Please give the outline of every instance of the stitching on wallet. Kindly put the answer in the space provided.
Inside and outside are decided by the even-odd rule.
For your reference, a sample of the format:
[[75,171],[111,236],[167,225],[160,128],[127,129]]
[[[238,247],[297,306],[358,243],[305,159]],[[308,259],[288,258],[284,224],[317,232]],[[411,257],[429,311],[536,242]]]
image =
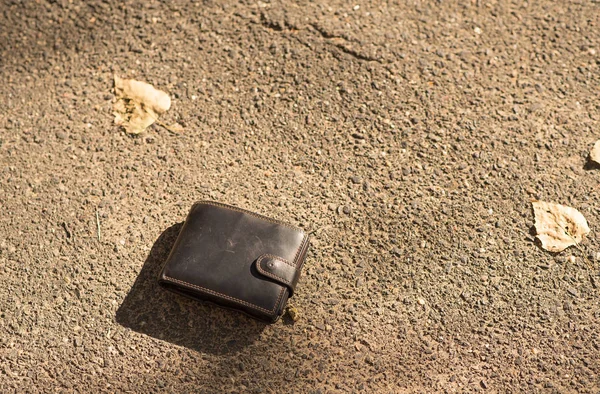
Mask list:
[[[267,257],[268,257],[281,261],[294,268],[295,268],[295,264],[287,260],[275,255],[269,254],[265,254],[261,256],[258,261],[262,261]],[[302,242],[301,245],[299,246],[302,246]]]
[[305,233],[304,236],[303,240],[298,249],[294,258],[294,265],[297,270],[299,261],[298,260],[300,253],[304,248],[308,240],[308,234]]
[[284,283],[289,285],[292,283],[291,282],[272,273],[267,271],[263,270],[260,264],[260,262],[264,260],[264,258],[262,258],[256,263],[259,263],[255,266],[257,266],[258,271],[265,275],[274,279],[278,279],[282,281]]
[[270,313],[274,311],[281,298],[281,293],[273,309],[269,310],[236,298],[208,289],[183,281],[173,278],[166,276],[165,275],[165,279],[177,283],[194,288],[201,291],[233,301],[237,302],[242,304],[265,312]]
[[283,225],[294,230],[304,233],[304,231],[298,227],[292,225],[280,220],[274,219],[258,214],[257,213],[240,208],[221,203],[217,202],[209,201],[199,201],[194,204],[194,206],[199,205],[210,205],[228,209],[240,212],[245,213],[258,218],[264,220],[277,224]]

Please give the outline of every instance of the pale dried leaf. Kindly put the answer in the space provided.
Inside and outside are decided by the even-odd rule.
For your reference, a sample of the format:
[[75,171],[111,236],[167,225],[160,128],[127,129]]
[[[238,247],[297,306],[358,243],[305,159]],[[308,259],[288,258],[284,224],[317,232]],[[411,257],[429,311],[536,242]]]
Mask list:
[[540,201],[531,202],[534,210],[536,235],[544,249],[553,252],[559,252],[582,241],[584,236],[590,232],[586,219],[579,211],[574,208],[557,204]]
[[589,156],[591,160],[595,162],[596,163],[600,164],[600,140],[598,140],[594,145],[594,146],[590,152]]
[[115,75],[114,77],[116,101],[113,106],[115,118],[115,124],[123,126],[126,131],[130,133],[137,134],[142,132],[156,121],[159,115],[165,112],[170,108],[171,102],[170,97],[164,92],[154,88],[153,86],[144,82],[133,80],[123,79]]

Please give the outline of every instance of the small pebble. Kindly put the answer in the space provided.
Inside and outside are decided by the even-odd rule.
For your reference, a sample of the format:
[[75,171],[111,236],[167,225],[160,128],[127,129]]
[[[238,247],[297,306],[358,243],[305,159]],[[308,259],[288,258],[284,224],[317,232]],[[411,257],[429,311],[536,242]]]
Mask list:
[[567,292],[573,296],[573,297],[578,298],[579,298],[579,292],[575,289],[570,287],[570,288],[567,289]]

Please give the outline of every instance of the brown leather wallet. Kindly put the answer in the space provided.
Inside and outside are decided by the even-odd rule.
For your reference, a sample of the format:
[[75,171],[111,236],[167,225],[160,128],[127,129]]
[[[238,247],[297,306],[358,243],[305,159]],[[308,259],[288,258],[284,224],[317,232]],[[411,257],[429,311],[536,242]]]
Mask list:
[[223,307],[239,310],[251,316],[270,323],[274,322],[283,314],[288,298],[293,295],[307,251],[309,243],[307,234],[297,227],[239,208],[211,201],[202,201],[193,205],[159,277],[159,283],[167,289],[199,300],[211,302]]

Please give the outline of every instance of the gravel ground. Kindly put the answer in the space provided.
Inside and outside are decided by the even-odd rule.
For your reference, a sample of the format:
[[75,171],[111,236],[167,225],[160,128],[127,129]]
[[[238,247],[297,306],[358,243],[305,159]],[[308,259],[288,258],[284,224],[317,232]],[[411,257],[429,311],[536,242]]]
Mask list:
[[[3,392],[341,393],[458,392],[596,393],[600,388],[600,323],[598,242],[600,172],[586,163],[587,153],[600,134],[600,8],[596,1],[429,1],[385,2],[302,1],[296,2],[202,1],[0,1],[0,384]],[[190,206],[198,199],[218,200],[294,223],[312,232],[313,243],[293,303],[302,316],[295,324],[288,318],[268,327],[232,312],[196,303],[157,288],[156,275]],[[182,123],[186,131],[176,134],[154,125],[142,136],[128,136],[112,123],[112,75],[144,80],[170,93],[174,104],[162,121]],[[533,198],[571,205],[586,215],[593,233],[580,246],[555,255],[539,249],[531,236]]]

